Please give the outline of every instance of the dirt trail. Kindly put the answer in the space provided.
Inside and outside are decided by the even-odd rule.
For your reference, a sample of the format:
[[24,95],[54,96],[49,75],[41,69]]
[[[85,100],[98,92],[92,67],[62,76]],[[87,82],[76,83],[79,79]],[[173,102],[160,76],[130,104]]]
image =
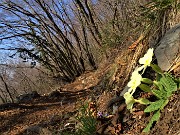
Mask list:
[[[110,66],[106,66],[103,70],[88,72],[84,74],[78,78],[72,83],[66,85],[59,89],[62,96],[51,98],[47,96],[41,96],[41,97],[25,103],[19,104],[10,104],[5,106],[7,107],[0,106],[0,134],[5,135],[14,135],[19,134],[29,127],[31,126],[40,124],[45,125],[51,125],[52,119],[57,116],[62,116],[71,112],[73,112],[77,109],[76,106],[76,100],[80,101],[81,99],[85,98],[93,91],[93,87],[97,85],[101,79],[103,75],[104,74],[108,71],[109,67]],[[57,123],[62,124],[62,121],[58,120]]]

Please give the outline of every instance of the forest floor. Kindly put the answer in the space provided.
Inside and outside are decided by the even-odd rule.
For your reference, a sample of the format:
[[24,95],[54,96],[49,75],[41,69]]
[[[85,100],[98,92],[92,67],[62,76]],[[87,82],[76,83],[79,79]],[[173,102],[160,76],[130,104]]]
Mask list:
[[[90,71],[85,73],[76,79],[73,83],[67,84],[61,88],[57,89],[61,94],[53,97],[46,95],[42,96],[27,102],[1,105],[0,108],[0,135],[23,135],[30,134],[34,135],[38,134],[45,135],[57,134],[61,134],[61,131],[74,129],[73,124],[76,119],[79,109],[83,103],[96,101],[96,110],[103,112],[109,110],[112,112],[112,106],[107,109],[107,105],[115,95],[117,88],[110,87],[116,82],[118,77],[120,83],[116,85],[123,84],[117,89],[121,91],[124,87],[127,82],[126,80],[125,71],[128,67],[129,59],[125,58],[123,53],[118,60],[118,57],[115,61],[116,64],[106,64],[96,71]],[[108,122],[100,120],[99,125],[97,132],[100,134],[105,134],[130,135],[143,135],[142,131],[150,119],[153,114],[144,114],[142,106],[135,105],[134,108],[135,110],[132,114],[128,111],[127,111],[125,106],[119,105],[121,107],[121,111],[118,112],[118,119],[116,118],[117,114],[116,112]],[[180,93],[178,90],[171,98],[169,103],[162,112],[160,120],[155,124],[149,134],[150,135],[180,135]],[[116,121],[115,123],[112,121]]]

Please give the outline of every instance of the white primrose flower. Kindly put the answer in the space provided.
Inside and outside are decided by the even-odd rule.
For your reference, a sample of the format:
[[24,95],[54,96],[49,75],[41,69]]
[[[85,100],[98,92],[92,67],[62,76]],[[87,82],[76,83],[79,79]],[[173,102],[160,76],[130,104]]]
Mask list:
[[149,48],[147,52],[144,56],[145,57],[140,58],[139,61],[140,64],[144,65],[145,69],[148,65],[149,67],[152,60],[153,53],[154,49],[153,48]]
[[140,75],[138,71],[140,70],[135,70],[132,74],[130,82],[128,82],[127,86],[131,89],[128,90],[129,94],[130,92],[132,96],[133,94],[134,93],[136,89],[141,83],[142,76]]
[[[143,65],[142,66],[135,69],[135,70],[132,74],[130,80],[127,85],[129,88],[128,93],[127,91],[124,95],[125,101],[127,105],[127,109],[130,109],[132,111],[133,104],[136,102],[142,102],[138,100],[135,100],[133,97],[133,95],[136,89],[141,83],[142,77],[141,75],[142,73],[143,74],[147,66],[150,66],[152,59],[154,49],[152,48],[150,48],[144,56],[145,57],[143,57],[139,59],[139,63]],[[139,71],[143,70],[143,72],[140,74],[139,72],[141,72]]]
[[124,95],[125,102],[127,106],[127,110],[128,108],[131,112],[132,111],[133,105],[135,102],[135,100],[132,95],[128,92],[127,91]]

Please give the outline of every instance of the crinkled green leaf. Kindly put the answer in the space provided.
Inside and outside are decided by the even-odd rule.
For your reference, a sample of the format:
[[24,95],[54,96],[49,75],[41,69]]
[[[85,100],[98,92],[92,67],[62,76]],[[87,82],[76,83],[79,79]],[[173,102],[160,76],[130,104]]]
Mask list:
[[163,85],[159,82],[157,81],[153,81],[154,85],[157,86],[160,91],[164,91]]
[[165,91],[163,86],[161,82],[154,81],[152,82],[156,85],[154,86],[157,86],[158,89],[156,90],[158,91],[152,90],[153,94],[155,94],[158,98],[162,99],[165,98],[166,100],[167,96],[167,92]]
[[142,90],[146,92],[151,92],[151,89],[148,85],[144,84],[140,84],[138,87]]
[[159,81],[161,81],[159,80],[163,77],[162,76],[161,74],[156,74],[156,80]]
[[156,101],[151,103],[151,104],[143,111],[147,113],[148,112],[152,112],[160,109],[166,100],[161,99]]
[[168,99],[166,100],[165,101],[161,107],[160,110],[164,109],[164,107],[168,104],[169,100]]
[[160,80],[160,81],[164,87],[166,89],[164,90],[168,92],[168,96],[171,96],[172,92],[177,90],[177,85],[170,74],[166,73]]
[[135,101],[141,104],[147,105],[151,103],[148,99],[143,98],[139,98],[137,101],[135,98]]
[[152,84],[154,82],[150,79],[146,78],[142,78],[141,81],[148,84]]
[[160,116],[160,111],[157,111],[152,117],[151,119],[144,130],[142,131],[145,132],[149,132],[152,126],[152,125],[154,122],[159,120]]
[[172,92],[177,90],[177,86],[176,82],[175,82],[170,74],[166,73],[162,75],[159,79],[159,81],[153,81],[154,85],[158,87],[159,90],[155,91],[154,90],[152,91],[158,98],[162,98],[166,99],[172,95]]
[[157,98],[161,99],[166,98],[166,93],[162,91],[154,89],[153,88],[152,92]]

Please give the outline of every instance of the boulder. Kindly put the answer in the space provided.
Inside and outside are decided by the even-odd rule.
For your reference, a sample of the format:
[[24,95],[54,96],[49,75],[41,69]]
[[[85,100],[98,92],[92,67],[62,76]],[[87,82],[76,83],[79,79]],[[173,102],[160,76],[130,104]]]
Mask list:
[[33,91],[30,93],[20,95],[17,97],[16,98],[18,103],[23,102],[27,102],[32,100],[33,99],[40,97],[40,95],[36,92],[38,91]]
[[155,55],[157,59],[158,64],[161,69],[165,71],[167,71],[171,68],[174,63],[176,63],[180,62],[180,24],[167,31],[167,32],[164,37],[160,40],[159,46],[155,49]]

